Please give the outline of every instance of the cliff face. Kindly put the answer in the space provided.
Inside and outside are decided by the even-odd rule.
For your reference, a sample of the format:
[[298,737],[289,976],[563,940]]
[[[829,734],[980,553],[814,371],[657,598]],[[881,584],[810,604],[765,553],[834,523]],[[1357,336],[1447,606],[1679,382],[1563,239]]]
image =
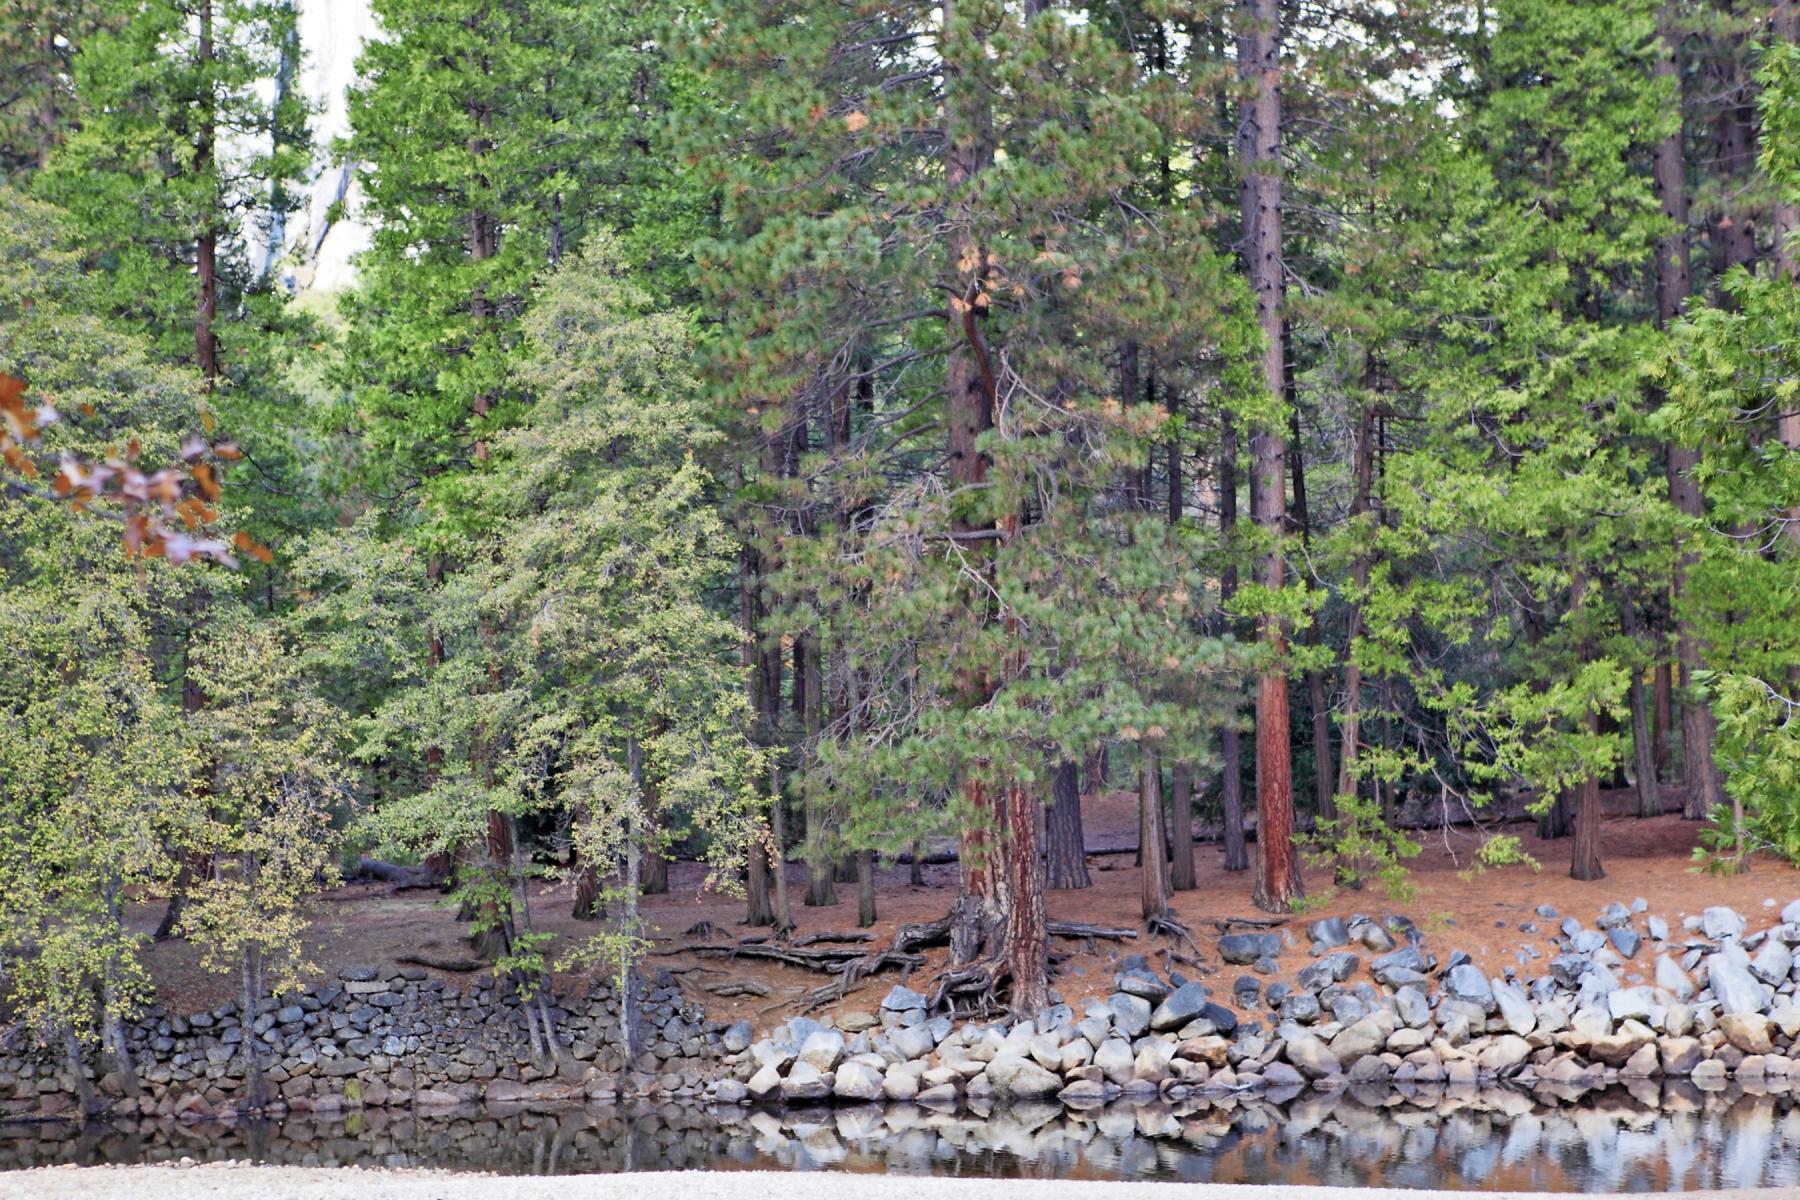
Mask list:
[[359,217],[358,163],[340,159],[335,144],[348,133],[348,90],[355,80],[357,59],[365,42],[379,34],[369,0],[294,0],[302,55],[290,82],[312,109],[313,164],[298,209],[264,235],[260,213],[247,232],[253,262],[274,273],[289,291],[338,291],[354,284],[354,256],[369,246],[369,230]]

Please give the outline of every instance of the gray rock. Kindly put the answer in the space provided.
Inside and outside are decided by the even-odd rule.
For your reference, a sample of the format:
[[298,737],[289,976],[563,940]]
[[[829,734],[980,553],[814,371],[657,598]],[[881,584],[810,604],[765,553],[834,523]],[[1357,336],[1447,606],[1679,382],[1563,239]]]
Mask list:
[[1255,1007],[1261,995],[1262,982],[1254,976],[1240,976],[1234,981],[1233,988],[1234,999],[1242,1007],[1248,1008]]
[[1537,1015],[1525,993],[1517,984],[1505,981],[1494,981],[1492,990],[1499,1016],[1511,1033],[1522,1037],[1530,1035],[1537,1027]]
[[1208,1003],[1202,1013],[1202,1019],[1210,1023],[1217,1033],[1228,1036],[1234,1033],[1238,1027],[1237,1015],[1229,1009],[1215,1003]]
[[1787,982],[1794,963],[1794,955],[1791,949],[1782,942],[1771,939],[1765,943],[1749,964],[1753,975],[1772,987],[1778,987]]
[[722,1079],[715,1083],[713,1089],[713,1098],[716,1103],[735,1104],[743,1103],[748,1097],[749,1093],[745,1084],[731,1079]]
[[889,1043],[900,1057],[907,1060],[923,1058],[931,1053],[936,1044],[928,1027],[924,1024],[896,1029],[889,1034]]
[[810,1034],[802,1043],[797,1054],[798,1063],[808,1065],[821,1074],[833,1070],[844,1055],[845,1039],[842,1033],[836,1030],[821,1029]]
[[1197,982],[1188,982],[1171,992],[1150,1016],[1149,1022],[1151,1030],[1159,1032],[1178,1029],[1197,1017],[1204,1011],[1208,998],[1208,990]]
[[902,1011],[925,1010],[927,1003],[926,997],[902,985],[896,984],[884,999],[881,1006],[883,1010],[897,1012]]
[[765,1065],[752,1075],[746,1086],[749,1096],[758,1100],[768,1099],[779,1092],[782,1082],[781,1075],[773,1065]]
[[[1331,998],[1330,1007],[1333,1019],[1343,1025],[1352,1024],[1368,1015],[1370,1006],[1360,997],[1350,992],[1340,992]],[[1401,989],[1405,991],[1416,991],[1416,989]]]
[[1266,956],[1256,959],[1251,969],[1264,976],[1274,976],[1280,973],[1280,964],[1278,959],[1272,956]]
[[863,1101],[874,1101],[882,1098],[884,1080],[882,1074],[867,1064],[852,1059],[841,1064],[835,1071],[832,1093],[839,1098]]
[[1317,1037],[1305,1035],[1286,1041],[1284,1050],[1287,1060],[1309,1078],[1316,1079],[1339,1074],[1341,1070],[1338,1056]]
[[1534,911],[1539,917],[1549,920],[1557,918],[1559,914],[1557,909],[1550,905],[1546,904],[1537,905]]
[[986,1075],[991,1084],[995,1097],[1003,1099],[1034,1099],[1054,1094],[1063,1086],[1062,1079],[1031,1060],[1008,1054],[997,1055],[989,1064]]
[[1762,1011],[1767,1003],[1764,986],[1754,978],[1746,965],[1730,954],[1722,952],[1710,956],[1707,963],[1707,979],[1721,1013],[1757,1013]]
[[1312,922],[1307,929],[1308,937],[1317,945],[1326,948],[1332,948],[1347,945],[1350,939],[1344,920],[1340,917],[1327,917]]
[[1746,925],[1745,919],[1732,908],[1725,906],[1713,906],[1704,910],[1701,916],[1701,930],[1706,937],[1715,940],[1740,937]]
[[1420,987],[1408,986],[1399,989],[1394,997],[1398,1014],[1403,1022],[1410,1027],[1419,1028],[1430,1023],[1432,1016],[1430,1003],[1425,993]]
[[1249,965],[1262,958],[1279,956],[1281,949],[1280,935],[1272,933],[1234,933],[1222,936],[1219,941],[1219,954],[1224,961],[1238,965]]
[[1770,1020],[1759,1013],[1726,1013],[1719,1017],[1719,1028],[1731,1045],[1747,1054],[1767,1055],[1773,1052]]
[[1120,972],[1115,978],[1115,986],[1119,992],[1145,999],[1153,1003],[1160,1001],[1171,993],[1170,986],[1147,969],[1135,969],[1130,971]]
[[1093,1064],[1109,1082],[1122,1086],[1132,1079],[1135,1057],[1128,1042],[1114,1037],[1106,1041],[1095,1052]]
[[1107,1001],[1113,1013],[1113,1022],[1116,1028],[1128,1038],[1137,1038],[1148,1030],[1153,1006],[1144,998],[1115,992]]
[[1641,942],[1640,935],[1628,925],[1622,925],[1609,928],[1608,936],[1620,955],[1628,959],[1634,957]]
[[1690,999],[1696,991],[1696,985],[1688,973],[1666,955],[1659,955],[1656,960],[1653,978],[1656,986],[1669,992],[1680,1000]]
[[1614,990],[1606,996],[1607,1011],[1614,1021],[1630,1020],[1649,1021],[1654,1001],[1651,990],[1647,985]]
[[1451,969],[1446,979],[1446,990],[1449,995],[1457,999],[1480,1007],[1484,1014],[1494,1011],[1495,1001],[1491,984],[1487,976],[1471,963],[1462,963]]
[[1376,981],[1390,987],[1398,988],[1403,986],[1424,984],[1427,980],[1426,973],[1430,968],[1429,962],[1417,948],[1410,946],[1375,958],[1370,965],[1371,973]]
[[752,1026],[748,1020],[740,1020],[726,1029],[722,1037],[722,1044],[726,1053],[731,1054],[741,1053],[750,1046],[753,1035]]
[[[1298,992],[1283,1001],[1279,1012],[1283,1019],[1302,1024],[1312,1024],[1320,1018],[1321,1010],[1317,998],[1309,992]],[[1347,995],[1339,999],[1355,1000]]]
[[1646,927],[1650,937],[1657,942],[1666,942],[1669,937],[1669,928],[1666,920],[1659,916],[1652,915],[1646,918]]
[[1550,961],[1551,974],[1556,984],[1564,988],[1573,989],[1580,987],[1583,978],[1594,970],[1593,963],[1587,957],[1576,954],[1559,954]]
[[822,1073],[807,1061],[796,1061],[781,1084],[781,1095],[784,1100],[819,1100],[830,1094],[831,1090]]
[[1601,914],[1596,923],[1601,930],[1608,930],[1626,925],[1630,922],[1631,911],[1622,903],[1616,901],[1609,904]]

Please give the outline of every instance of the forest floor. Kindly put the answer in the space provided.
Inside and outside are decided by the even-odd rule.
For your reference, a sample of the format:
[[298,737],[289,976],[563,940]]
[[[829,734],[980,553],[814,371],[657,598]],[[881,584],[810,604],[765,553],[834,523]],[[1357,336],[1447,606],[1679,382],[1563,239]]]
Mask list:
[[[1695,875],[1690,855],[1702,825],[1672,815],[1645,820],[1623,814],[1630,796],[1620,793],[1601,833],[1606,879],[1585,884],[1568,878],[1569,841],[1540,841],[1529,823],[1507,825],[1542,869],[1513,866],[1469,874],[1482,833],[1466,826],[1422,833],[1423,853],[1410,864],[1417,895],[1407,902],[1392,901],[1378,888],[1332,891],[1328,870],[1307,870],[1308,895],[1324,899],[1317,909],[1291,919],[1281,978],[1311,962],[1303,926],[1316,916],[1395,913],[1409,917],[1425,931],[1427,947],[1442,956],[1464,949],[1493,976],[1512,964],[1526,979],[1546,972],[1556,923],[1535,916],[1535,906],[1549,904],[1591,926],[1605,904],[1639,898],[1678,929],[1680,918],[1714,904],[1732,905],[1753,922],[1800,895],[1800,871],[1778,861],[1758,859],[1749,872],[1731,878]],[[676,968],[688,993],[716,1020],[750,1019],[760,1032],[800,1010],[802,994],[830,981],[824,974],[757,960],[704,958],[668,950],[702,940],[684,933],[703,920],[716,927],[715,941],[768,932],[742,927],[743,899],[705,890],[700,866],[674,863],[669,893],[643,900],[660,949],[651,964]],[[321,978],[349,964],[390,965],[406,954],[451,959],[468,956],[461,925],[436,891],[395,891],[387,884],[364,882],[335,888],[316,897],[307,938],[309,958]],[[1050,917],[1140,929],[1135,797],[1118,793],[1083,805],[1092,888],[1048,893]],[[1174,894],[1174,912],[1193,933],[1203,967],[1173,964],[1182,974],[1206,980],[1220,1003],[1231,1003],[1231,981],[1246,970],[1219,962],[1215,918],[1268,916],[1250,906],[1251,875],[1224,871],[1218,844],[1196,844],[1197,890]],[[872,946],[885,945],[900,924],[942,918],[956,892],[958,866],[927,864],[924,887],[910,886],[906,865],[878,869],[878,916]],[[233,999],[232,976],[205,969],[197,948],[178,938],[155,946],[147,955],[160,1000],[178,1014],[217,1006]],[[1161,970],[1166,939],[1141,937],[1134,941],[1085,944],[1058,939],[1057,949],[1068,953],[1052,984],[1072,1005],[1111,992],[1115,960],[1132,952],[1148,952]],[[798,935],[855,930],[855,884],[838,884],[836,906],[804,907],[804,866],[791,862],[786,869]],[[545,882],[531,891],[531,921],[567,946],[597,928],[571,918],[568,887]],[[838,1008],[872,1010],[899,975],[886,971],[851,993]],[[770,994],[726,999],[703,989],[724,980],[750,981]],[[945,952],[926,950],[927,966],[910,981],[918,987],[933,978]],[[148,931],[161,909],[145,906],[132,913],[132,923]],[[1522,967],[1516,955],[1528,943],[1546,956]],[[445,980],[466,984],[473,975],[436,971]],[[1536,922],[1538,933],[1520,932],[1526,922]]]

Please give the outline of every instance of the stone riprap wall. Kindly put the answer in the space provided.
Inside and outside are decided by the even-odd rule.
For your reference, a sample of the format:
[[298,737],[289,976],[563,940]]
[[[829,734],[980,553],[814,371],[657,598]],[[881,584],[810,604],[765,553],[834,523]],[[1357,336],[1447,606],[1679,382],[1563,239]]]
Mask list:
[[1786,907],[1775,924],[1756,929],[1730,908],[1711,908],[1673,930],[1639,903],[1609,905],[1591,929],[1544,906],[1519,929],[1549,943],[1549,953],[1528,941],[1517,952],[1521,970],[1490,977],[1458,951],[1440,962],[1415,924],[1400,917],[1317,920],[1306,927],[1314,959],[1291,983],[1277,979],[1285,932],[1231,934],[1219,939],[1219,957],[1252,970],[1230,984],[1235,1007],[1267,1016],[1243,1022],[1198,980],[1159,976],[1140,955],[1123,961],[1110,996],[1076,1010],[1058,1003],[1029,1021],[957,1024],[927,1015],[925,997],[900,985],[874,1011],[841,1013],[831,1025],[796,1017],[750,1047],[750,1060],[712,1091],[717,1098],[758,1102],[913,1100],[930,1103],[1059,1099],[1067,1105],[1100,1104],[1121,1096],[1184,1097],[1303,1086],[1546,1083],[1577,1091],[1635,1079],[1684,1078],[1703,1090],[1724,1088],[1729,1080],[1776,1088],[1800,1085],[1799,900]]
[[[282,1110],[330,1112],[366,1106],[605,1100],[620,1094],[697,1097],[750,1042],[749,1025],[727,1029],[686,1003],[667,974],[643,986],[639,1000],[638,1055],[628,1067],[623,1058],[617,1002],[611,989],[602,986],[554,1006],[563,1062],[549,1071],[534,1063],[518,998],[487,979],[466,988],[445,984],[420,969],[350,967],[330,986],[262,1006],[246,1030],[236,1004],[184,1017],[153,1011],[126,1030],[141,1095],[130,1097],[118,1073],[96,1074],[91,1062],[84,1073],[99,1106],[114,1114],[201,1116],[230,1114],[245,1106],[249,1078],[242,1043],[247,1036],[257,1040],[270,1100]],[[79,1115],[80,1089],[67,1059],[27,1045],[0,1046],[0,1119]]]

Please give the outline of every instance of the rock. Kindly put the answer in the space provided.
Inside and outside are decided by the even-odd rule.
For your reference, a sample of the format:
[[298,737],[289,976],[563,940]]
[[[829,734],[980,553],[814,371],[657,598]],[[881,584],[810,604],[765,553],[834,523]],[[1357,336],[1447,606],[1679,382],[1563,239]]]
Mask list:
[[1620,1067],[1644,1046],[1654,1043],[1648,1029],[1634,1024],[1631,1028],[1593,1039],[1587,1044],[1586,1057],[1613,1067]]
[[1116,989],[1120,992],[1145,999],[1153,1004],[1160,1001],[1171,993],[1171,987],[1146,968],[1141,968],[1119,973],[1115,978]]
[[1646,918],[1646,928],[1651,938],[1660,943],[1669,941],[1669,928],[1666,920],[1659,916],[1652,915]]
[[1718,940],[1740,937],[1746,925],[1745,919],[1729,906],[1714,906],[1706,908],[1701,916],[1700,930],[1709,939]]
[[1423,990],[1415,986],[1400,987],[1394,997],[1398,1014],[1404,1023],[1413,1027],[1422,1027],[1429,1023],[1432,1015],[1430,1003]]
[[1424,976],[1436,963],[1417,947],[1410,945],[1379,956],[1371,961],[1371,973],[1378,982],[1386,982],[1383,975],[1399,968]]
[[1550,961],[1552,977],[1557,985],[1572,990],[1580,987],[1584,977],[1594,970],[1593,964],[1587,957],[1576,954],[1559,954]]
[[1093,1062],[1109,1082],[1122,1086],[1133,1078],[1134,1058],[1129,1043],[1121,1039],[1114,1038],[1106,1041],[1096,1050]]
[[1166,1043],[1147,1038],[1133,1061],[1133,1079],[1159,1084],[1170,1074],[1170,1064],[1174,1057],[1174,1047]]
[[767,1099],[779,1092],[782,1082],[781,1075],[773,1065],[765,1065],[752,1075],[746,1086],[749,1096],[757,1100]]
[[1522,1037],[1531,1034],[1537,1027],[1537,1015],[1522,989],[1516,984],[1500,980],[1493,981],[1492,992],[1499,1015],[1511,1033]]
[[1796,1007],[1791,1001],[1783,999],[1768,1014],[1772,1022],[1780,1031],[1783,1037],[1791,1039],[1800,1034],[1800,1007]]
[[1597,921],[1597,926],[1602,930],[1608,930],[1624,926],[1630,922],[1631,911],[1624,904],[1615,901],[1608,905]]
[[1353,923],[1354,935],[1366,949],[1379,954],[1391,951],[1395,948],[1395,943],[1391,935],[1379,925],[1368,921]]
[[1446,991],[1454,998],[1480,1007],[1485,1014],[1493,1011],[1495,1004],[1491,983],[1482,971],[1471,963],[1462,963],[1451,969],[1446,980]]
[[1140,997],[1115,992],[1108,999],[1107,1003],[1113,1014],[1113,1023],[1120,1033],[1131,1040],[1141,1036],[1148,1030],[1152,1011],[1150,1002]]
[[809,1034],[802,1043],[796,1056],[798,1063],[806,1064],[821,1074],[833,1070],[844,1055],[845,1039],[841,1031],[820,1029]]
[[1770,1020],[1759,1013],[1726,1012],[1719,1017],[1719,1028],[1731,1045],[1747,1054],[1765,1055],[1773,1052]]
[[928,1002],[923,995],[904,986],[896,984],[883,1000],[881,1006],[884,1011],[896,1012],[913,1011],[925,1011]]
[[[1763,986],[1751,974],[1747,966],[1728,953],[1722,951],[1710,956],[1707,963],[1708,982],[1721,1013],[1758,1013],[1765,1007],[1765,992]],[[1708,913],[1731,910],[1707,909]]]
[[1201,1018],[1213,1025],[1215,1032],[1228,1036],[1234,1033],[1238,1027],[1238,1019],[1232,1011],[1215,1003],[1208,1003],[1202,1011]]
[[832,1093],[821,1071],[806,1060],[799,1060],[791,1067],[786,1078],[782,1080],[780,1089],[782,1098],[787,1101],[820,1100]]
[[748,1088],[742,1083],[732,1079],[722,1079],[715,1082],[712,1088],[712,1098],[716,1103],[729,1104],[741,1104],[749,1098]]
[[[1320,1018],[1321,1010],[1317,998],[1308,992],[1298,992],[1283,1001],[1279,1011],[1282,1019],[1302,1024],[1312,1024]],[[1354,998],[1346,995],[1339,1000],[1354,1000]]]
[[1274,976],[1279,974],[1281,969],[1279,960],[1271,955],[1257,958],[1252,965],[1252,969],[1263,976]]
[[1386,1060],[1377,1055],[1369,1054],[1359,1058],[1350,1065],[1347,1076],[1351,1083],[1374,1083],[1387,1080],[1391,1075],[1393,1069]]
[[1262,1076],[1265,1085],[1272,1090],[1285,1091],[1305,1086],[1306,1080],[1303,1075],[1285,1062],[1277,1061],[1266,1064],[1262,1069]]
[[722,1036],[722,1045],[726,1053],[733,1054],[741,1053],[750,1047],[753,1036],[752,1026],[748,1020],[740,1020],[727,1028]]
[[1208,999],[1207,989],[1197,982],[1188,982],[1171,992],[1149,1017],[1149,1028],[1156,1032],[1178,1029],[1203,1013]]
[[1318,1038],[1310,1035],[1303,1035],[1285,1042],[1284,1050],[1287,1060],[1309,1078],[1316,1079],[1339,1074],[1341,1070],[1339,1057]]
[[1699,1062],[1688,1075],[1694,1085],[1705,1091],[1723,1090],[1727,1081],[1727,1071],[1724,1063],[1716,1059]]
[[1323,948],[1332,948],[1347,945],[1350,939],[1344,920],[1340,917],[1326,917],[1312,922],[1307,929],[1307,933],[1312,942]]
[[1659,955],[1656,960],[1654,975],[1655,985],[1667,991],[1682,1001],[1692,998],[1696,990],[1694,982],[1687,972],[1666,955]]
[[869,1065],[853,1059],[842,1063],[835,1071],[832,1094],[840,1098],[852,1100],[869,1101],[882,1099],[884,1079],[882,1074]]
[[1659,1046],[1654,1043],[1646,1043],[1631,1055],[1621,1068],[1621,1075],[1627,1078],[1649,1078],[1662,1074]]
[[1175,1047],[1175,1056],[1180,1059],[1205,1063],[1210,1067],[1216,1068],[1225,1066],[1229,1058],[1231,1043],[1224,1038],[1216,1035],[1186,1039]]
[[1332,997],[1330,1004],[1332,1019],[1343,1025],[1353,1024],[1369,1014],[1369,1006],[1361,997],[1353,993],[1341,991]]
[[1607,1010],[1615,1021],[1630,1019],[1649,1021],[1653,1004],[1652,990],[1645,985],[1615,990],[1606,996]]
[[1067,1106],[1079,1108],[1095,1106],[1105,1102],[1108,1095],[1106,1086],[1100,1082],[1089,1080],[1079,1080],[1070,1084],[1057,1093],[1058,1099]]
[[1626,924],[1608,929],[1608,935],[1613,945],[1622,956],[1629,959],[1634,957],[1641,942],[1640,936]]
[[919,1095],[920,1085],[920,1075],[914,1071],[900,1070],[890,1070],[883,1079],[882,1094],[886,1099],[902,1101],[912,1099]]
[[1330,1048],[1341,1064],[1352,1062],[1359,1058],[1379,1052],[1385,1045],[1387,1039],[1398,1026],[1398,1020],[1391,1013],[1377,1012],[1340,1031],[1331,1041]]
[[1056,1069],[1066,1075],[1092,1062],[1094,1054],[1094,1046],[1084,1038],[1077,1038],[1063,1047],[1061,1057]]
[[851,1010],[837,1014],[837,1027],[849,1035],[866,1031],[879,1025],[879,1019],[873,1014],[860,1010]]
[[1031,1060],[1003,1053],[989,1063],[986,1076],[997,1099],[1036,1099],[1054,1094],[1064,1086],[1061,1079]]
[[1750,963],[1750,971],[1758,979],[1772,987],[1779,987],[1787,982],[1794,963],[1794,952],[1781,941],[1771,939],[1765,943]]
[[1262,958],[1279,956],[1281,949],[1280,936],[1273,933],[1235,933],[1222,936],[1217,947],[1223,961],[1237,965],[1249,965]]
[[1261,981],[1253,976],[1240,976],[1234,982],[1233,993],[1236,1003],[1242,1008],[1252,1008],[1257,1005],[1262,991]]
[[1532,1052],[1532,1046],[1522,1037],[1508,1034],[1495,1038],[1480,1053],[1477,1060],[1479,1068],[1483,1071],[1498,1075],[1506,1074],[1525,1062]]

